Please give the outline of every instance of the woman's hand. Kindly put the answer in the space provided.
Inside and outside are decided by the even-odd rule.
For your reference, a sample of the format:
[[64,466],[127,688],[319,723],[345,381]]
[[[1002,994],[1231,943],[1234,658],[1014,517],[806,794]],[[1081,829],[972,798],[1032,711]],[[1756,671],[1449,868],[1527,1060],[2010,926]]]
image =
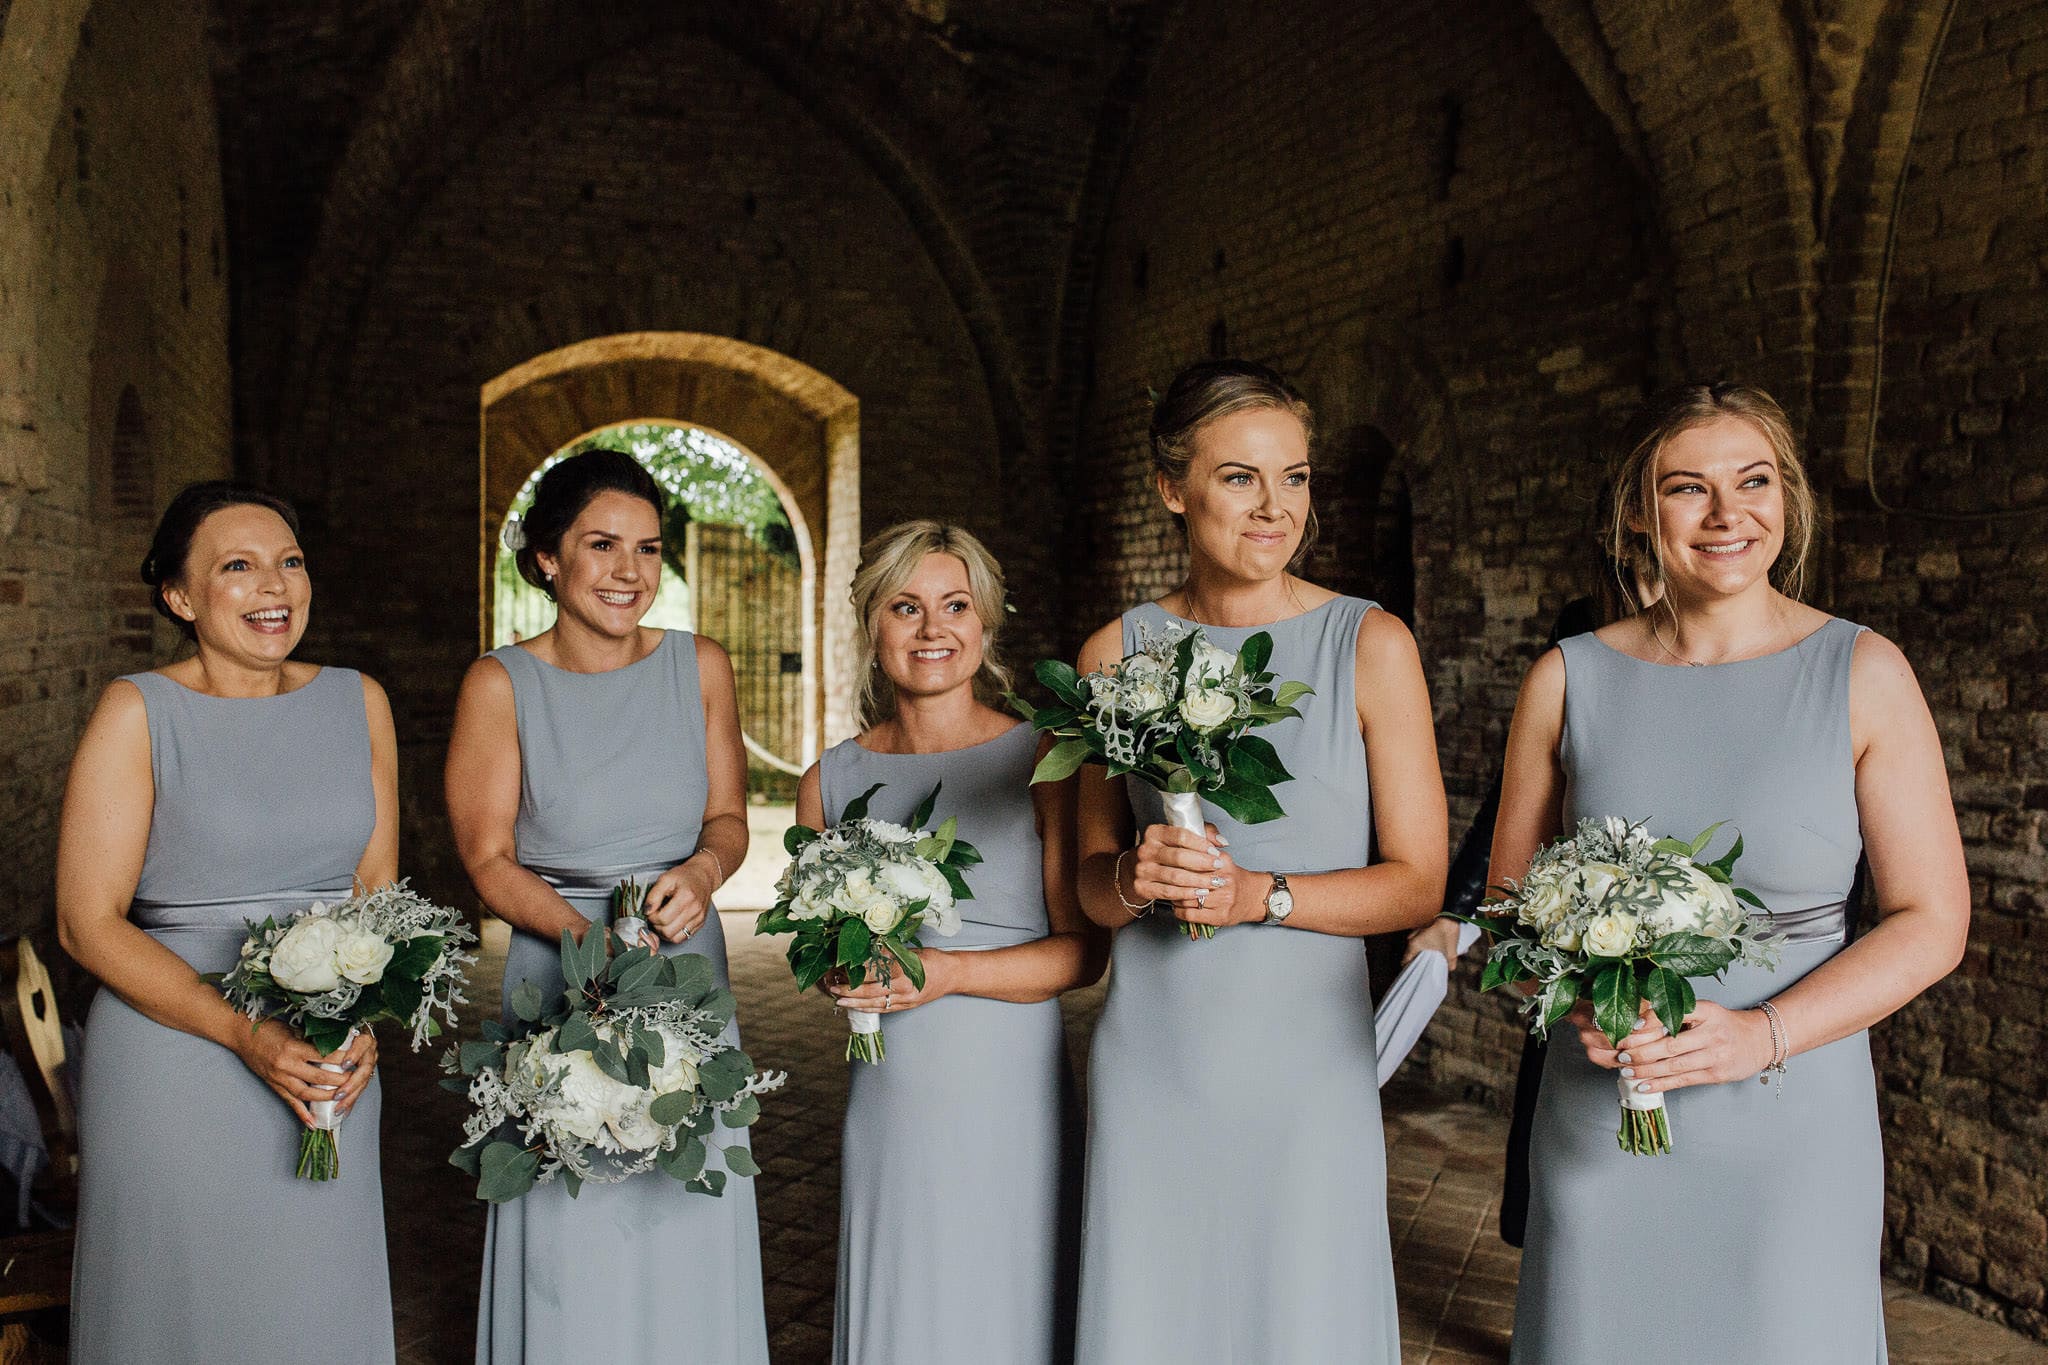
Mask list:
[[641,912],[653,932],[673,943],[681,943],[701,926],[710,910],[715,886],[710,872],[686,860],[657,879],[645,894]]
[[952,954],[941,949],[919,948],[918,954],[925,973],[925,985],[920,988],[899,968],[890,972],[886,983],[878,977],[872,977],[858,989],[848,986],[844,973],[836,969],[820,984],[842,1010],[875,1013],[900,1012],[941,998],[952,993],[956,971]]
[[[280,1021],[266,1020],[241,1035],[235,1050],[246,1066],[288,1104],[304,1125],[313,1126],[310,1102],[336,1100],[343,1114],[351,1107],[374,1072],[378,1054],[374,1034],[365,1029],[348,1049],[325,1059],[307,1041]],[[349,1068],[344,1078],[320,1067],[323,1060]]]
[[1408,933],[1401,966],[1405,967],[1425,951],[1437,951],[1443,954],[1448,964],[1455,967],[1459,954],[1460,922],[1440,916]]
[[1237,868],[1223,848],[1227,843],[1212,824],[1205,826],[1206,834],[1197,834],[1171,824],[1149,824],[1129,861],[1133,900],[1167,901],[1179,917],[1201,923],[1230,923],[1227,919],[1197,918],[1188,911],[1201,911],[1209,903],[1233,903],[1237,892],[1232,880]]
[[1640,1093],[1653,1093],[1700,1085],[1745,1080],[1760,1073],[1775,1055],[1769,1022],[1760,1010],[1731,1010],[1710,1001],[1699,1001],[1677,1035],[1666,1035],[1659,1024],[1655,1035],[1622,1048],[1616,1062],[1623,1076],[1631,1078]]
[[1616,1046],[1595,1022],[1594,1009],[1591,1000],[1581,999],[1563,1018],[1574,1026],[1588,1057],[1596,1065],[1613,1071],[1631,1063],[1620,1058],[1626,1052],[1632,1062],[1636,1050],[1666,1036],[1666,1030],[1646,1001],[1641,1003],[1636,1028]]

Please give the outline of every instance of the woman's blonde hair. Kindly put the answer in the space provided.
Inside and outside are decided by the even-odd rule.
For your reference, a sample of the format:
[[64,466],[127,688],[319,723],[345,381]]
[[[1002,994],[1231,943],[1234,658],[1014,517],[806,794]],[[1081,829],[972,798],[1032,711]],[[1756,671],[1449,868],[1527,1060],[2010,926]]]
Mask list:
[[862,559],[849,594],[860,625],[858,637],[859,722],[864,730],[895,714],[894,688],[879,664],[875,643],[882,610],[909,582],[928,554],[949,554],[965,566],[972,603],[983,628],[982,661],[973,681],[978,699],[993,705],[1012,687],[1012,676],[998,655],[998,638],[1007,610],[1004,580],[1000,564],[977,538],[962,528],[935,520],[923,519],[902,522],[875,535],[863,546]]
[[1609,486],[1610,506],[1603,543],[1623,597],[1634,612],[1645,609],[1636,587],[1637,576],[1661,591],[1665,572],[1657,542],[1657,460],[1664,446],[1683,432],[1726,417],[1746,421],[1764,437],[1776,458],[1785,511],[1782,549],[1770,572],[1777,588],[1791,598],[1802,598],[1819,512],[1792,427],[1782,408],[1762,388],[1729,382],[1687,384],[1666,390],[1651,398],[1631,424]]

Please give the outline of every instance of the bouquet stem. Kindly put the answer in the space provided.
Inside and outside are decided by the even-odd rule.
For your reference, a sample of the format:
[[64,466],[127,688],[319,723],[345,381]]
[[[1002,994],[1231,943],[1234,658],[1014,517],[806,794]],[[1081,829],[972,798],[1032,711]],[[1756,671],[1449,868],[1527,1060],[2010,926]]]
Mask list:
[[[300,1155],[296,1173],[298,1178],[325,1181],[337,1178],[339,1173],[338,1145],[334,1134],[340,1129],[343,1117],[333,1100],[309,1101],[314,1124],[301,1133]],[[335,1053],[345,1052],[357,1037],[358,1030],[351,1028]],[[338,1064],[323,1061],[317,1064],[325,1071],[346,1075],[346,1069]]]
[[845,1057],[850,1061],[857,1060],[877,1065],[885,1059],[885,1051],[881,1020],[878,1014],[855,1010],[848,1013],[850,1031]]
[[[1206,828],[1199,795],[1192,792],[1163,792],[1162,796],[1167,822],[1174,827],[1206,836]],[[1213,939],[1216,926],[1180,921],[1180,930],[1190,939]]]
[[1617,1077],[1622,1109],[1622,1122],[1617,1136],[1620,1149],[1633,1155],[1659,1155],[1671,1153],[1673,1146],[1668,1113],[1662,1093],[1644,1094],[1635,1091],[1630,1079]]

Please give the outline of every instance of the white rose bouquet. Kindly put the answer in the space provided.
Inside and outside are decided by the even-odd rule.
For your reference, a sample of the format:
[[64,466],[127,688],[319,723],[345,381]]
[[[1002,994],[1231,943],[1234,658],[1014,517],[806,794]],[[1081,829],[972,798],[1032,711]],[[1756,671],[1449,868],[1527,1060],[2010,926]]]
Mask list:
[[[949,817],[931,833],[917,834],[932,815],[940,789],[936,786],[912,814],[909,828],[867,816],[877,784],[846,805],[837,824],[822,832],[798,824],[784,838],[792,861],[777,883],[777,903],[757,919],[757,934],[794,934],[787,954],[800,991],[808,991],[835,967],[843,968],[856,988],[872,975],[886,982],[897,967],[921,989],[925,973],[916,946],[924,928],[950,938],[961,926],[956,902],[972,899],[963,871],[981,861],[978,851],[957,837],[957,818]],[[885,1055],[879,1014],[856,1010],[849,1015],[848,1059],[879,1064]]]
[[[1735,961],[1775,968],[1780,942],[1750,910],[1768,914],[1762,900],[1732,882],[1742,847],[1740,836],[1719,861],[1702,861],[1719,823],[1689,842],[1650,835],[1645,824],[1611,818],[1582,820],[1576,832],[1539,850],[1526,876],[1502,888],[1470,921],[1493,937],[1481,989],[1538,987],[1521,1005],[1538,1037],[1582,999],[1591,1000],[1597,1025],[1616,1045],[1635,1028],[1645,1000],[1670,1032],[1677,1034],[1697,1001],[1690,978],[1717,976]],[[1618,1077],[1623,1115],[1618,1137],[1622,1150],[1641,1156],[1673,1150],[1663,1094],[1642,1095]]]
[[[1013,695],[1009,701],[1040,732],[1051,732],[1058,739],[1034,770],[1033,783],[1063,780],[1087,762],[1103,763],[1111,776],[1130,774],[1161,792],[1169,823],[1198,834],[1204,831],[1204,799],[1247,825],[1279,818],[1284,812],[1270,789],[1292,778],[1270,742],[1248,731],[1299,715],[1294,703],[1314,693],[1304,682],[1280,682],[1265,668],[1273,650],[1270,633],[1251,635],[1235,654],[1210,644],[1201,628],[1171,627],[1159,635],[1141,628],[1139,650],[1109,669],[1084,675],[1060,660],[1042,660],[1033,671],[1057,704],[1037,709]],[[1214,926],[1182,926],[1189,937],[1213,937]]]
[[[297,1029],[323,1056],[348,1047],[359,1031],[389,1019],[408,1028],[414,1051],[454,1022],[465,967],[476,959],[464,947],[477,939],[459,913],[424,900],[402,881],[331,904],[319,903],[281,921],[273,917],[252,925],[233,968],[208,977],[236,1009],[257,1021],[275,1017]],[[333,1179],[340,1173],[335,1134],[342,1122],[331,1100],[310,1103],[315,1125],[302,1133],[297,1176],[317,1180]]]
[[[745,1129],[760,1116],[759,1096],[783,1085],[786,1074],[755,1072],[747,1054],[722,1039],[736,1006],[730,992],[717,986],[710,962],[694,954],[659,955],[632,941],[592,931],[580,945],[565,930],[560,955],[567,988],[551,1005],[531,980],[514,989],[510,1001],[518,1026],[485,1021],[482,1040],[462,1043],[444,1057],[445,1088],[466,1094],[474,1107],[450,1162],[478,1179],[477,1197],[501,1204],[559,1176],[573,1198],[586,1180],[610,1185],[657,1168],[696,1191],[720,1196],[730,1175],[752,1177],[760,1170],[746,1146],[712,1144],[714,1128]],[[713,1151],[721,1153],[722,1171],[708,1164]]]

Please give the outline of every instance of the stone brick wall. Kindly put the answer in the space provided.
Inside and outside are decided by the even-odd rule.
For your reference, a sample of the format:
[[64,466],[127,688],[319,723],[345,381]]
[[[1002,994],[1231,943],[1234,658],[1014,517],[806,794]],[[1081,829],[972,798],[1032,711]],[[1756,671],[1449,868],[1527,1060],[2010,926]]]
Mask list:
[[1884,516],[1859,486],[1838,498],[1836,610],[1900,641],[1914,662],[1940,727],[1970,865],[1975,918],[1964,966],[1876,1034],[1889,1158],[1888,1221],[1893,1272],[2048,1338],[2048,1127],[2042,1123],[2048,1088],[2048,850],[2043,843],[2048,797],[2048,685],[2042,681],[2048,552],[2040,514],[1957,520],[2048,503],[2041,443],[2048,430],[2048,292],[2037,267],[2048,230],[2048,4],[1966,0],[1955,12],[1913,145],[1888,296],[1875,480],[1886,503],[1910,511]]
[[986,534],[998,555],[1030,559],[1032,527],[1002,516],[1007,475],[999,466],[988,397],[962,324],[901,210],[845,146],[725,48],[681,35],[617,55],[530,103],[522,115],[478,143],[412,221],[370,292],[332,409],[309,409],[298,432],[327,449],[312,481],[290,490],[306,500],[320,601],[308,652],[362,666],[391,682],[402,737],[408,868],[446,888],[460,885],[441,831],[440,755],[458,678],[474,651],[477,411],[480,385],[513,365],[573,340],[635,330],[698,331],[748,340],[796,357],[849,388],[861,401],[862,525],[871,530],[911,514],[953,517]]
[[[0,318],[0,371],[22,386],[0,454],[0,810],[6,811],[8,856],[0,862],[0,933],[46,924],[52,912],[54,854],[60,802],[71,750],[103,685],[114,677],[171,656],[176,637],[154,617],[136,572],[162,497],[185,480],[224,473],[229,445],[225,251],[213,104],[198,19],[172,0],[95,7],[61,31],[76,42],[69,65],[43,74],[62,81],[43,139],[20,137],[34,161],[7,167],[23,194],[0,207],[8,218],[5,268],[18,305]],[[14,10],[1,44],[51,16]],[[0,120],[31,117],[21,105],[0,98]],[[0,50],[0,70],[24,53]]]

